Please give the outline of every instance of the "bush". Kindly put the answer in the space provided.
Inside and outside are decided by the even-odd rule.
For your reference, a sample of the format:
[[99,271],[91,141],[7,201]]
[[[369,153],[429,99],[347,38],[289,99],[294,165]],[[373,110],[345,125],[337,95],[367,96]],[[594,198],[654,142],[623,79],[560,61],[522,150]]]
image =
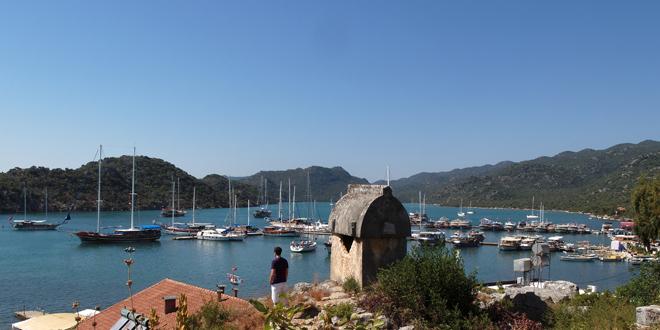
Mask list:
[[347,303],[341,303],[336,305],[327,307],[325,310],[329,318],[336,316],[342,321],[346,321],[350,320],[352,314],[355,308],[354,304]]
[[359,284],[355,278],[351,277],[347,278],[342,285],[343,290],[348,293],[353,294],[358,294],[361,290],[361,288]]
[[439,326],[443,325],[462,328],[466,319],[471,319],[477,312],[475,304],[477,282],[474,274],[466,275],[464,269],[462,261],[447,248],[443,245],[437,246],[416,246],[408,256],[378,273],[378,282],[374,287],[370,288],[361,302],[365,308],[382,312],[399,325],[408,324],[416,320],[423,327],[427,325]]
[[617,294],[626,299],[631,303],[637,306],[642,306],[660,303],[660,262],[644,263],[641,267],[639,275],[634,278],[627,284],[617,289]]
[[556,329],[627,329],[631,328],[635,322],[635,306],[625,300],[615,296],[609,292],[599,294],[585,294],[577,296],[571,300],[560,303],[554,309],[549,316],[548,324],[552,326]]

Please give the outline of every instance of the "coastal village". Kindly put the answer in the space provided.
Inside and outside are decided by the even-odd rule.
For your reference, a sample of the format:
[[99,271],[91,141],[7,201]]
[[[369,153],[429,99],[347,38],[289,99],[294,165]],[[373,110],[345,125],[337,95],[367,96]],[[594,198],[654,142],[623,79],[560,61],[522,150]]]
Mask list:
[[429,1],[162,1],[0,0],[0,210],[0,330],[660,330],[660,1],[529,1],[525,0]]
[[[249,299],[240,296],[240,275],[228,274],[228,283],[218,283],[216,288],[204,288],[166,278],[138,292],[132,293],[131,269],[135,247],[126,247],[127,258],[123,260],[128,270],[128,297],[110,306],[85,308],[74,302],[70,312],[16,311],[16,316],[22,320],[12,323],[12,329],[21,330],[63,329],[182,329],[211,328],[209,324],[203,325],[193,316],[220,310],[226,313],[222,322],[227,328],[246,329],[266,328],[295,329],[416,329],[415,324],[401,324],[365,302],[365,289],[378,282],[380,270],[405,259],[410,245],[423,249],[433,249],[439,246],[453,246],[455,252],[481,246],[495,245],[501,252],[529,250],[530,258],[514,259],[512,268],[519,277],[513,281],[480,284],[474,304],[483,311],[505,301],[530,327],[509,327],[513,329],[534,329],[553,306],[579,296],[600,294],[595,286],[580,287],[574,283],[560,280],[542,280],[540,276],[548,265],[550,253],[564,253],[559,260],[577,262],[627,262],[635,266],[658,263],[658,244],[652,240],[646,250],[634,232],[635,221],[617,216],[615,228],[611,219],[604,219],[600,230],[594,230],[579,224],[554,224],[545,220],[543,208],[531,212],[524,221],[503,223],[483,218],[477,226],[465,220],[467,213],[474,213],[473,208],[460,209],[457,220],[431,220],[426,214],[422,195],[417,212],[409,212],[386,185],[355,185],[348,186],[347,192],[334,205],[327,224],[309,222],[304,219],[276,220],[263,230],[251,226],[215,229],[211,224],[200,224],[154,225],[144,230],[163,231],[175,239],[214,239],[231,241],[226,235],[235,235],[243,239],[254,232],[251,228],[261,231],[257,235],[299,236],[311,232],[329,237],[326,244],[330,259],[329,280],[313,283],[292,283],[285,305],[273,305],[269,298]],[[660,306],[637,306],[636,325],[641,328],[660,325]],[[612,243],[608,246],[598,246],[583,242],[569,243],[562,240],[561,234],[607,235]],[[292,252],[303,253],[316,250],[316,241],[292,241],[290,248]],[[42,222],[18,221],[14,223],[14,230],[47,230]],[[498,242],[485,242],[483,232],[508,231]],[[172,209],[163,211],[163,216],[171,216],[175,211],[173,198]],[[142,237],[138,235],[126,240],[134,242]],[[538,233],[553,233],[547,239]],[[449,236],[442,230],[456,230]],[[115,235],[127,235],[119,230]],[[219,238],[205,238],[213,234]],[[283,209],[280,201],[278,213]],[[258,209],[263,214],[268,209]]]

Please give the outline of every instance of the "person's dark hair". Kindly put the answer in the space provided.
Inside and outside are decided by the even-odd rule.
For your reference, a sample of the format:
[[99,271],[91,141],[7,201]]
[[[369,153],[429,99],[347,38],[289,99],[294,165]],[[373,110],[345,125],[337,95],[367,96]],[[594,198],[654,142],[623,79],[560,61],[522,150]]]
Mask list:
[[282,248],[278,246],[274,248],[274,253],[278,256],[280,256],[282,252]]

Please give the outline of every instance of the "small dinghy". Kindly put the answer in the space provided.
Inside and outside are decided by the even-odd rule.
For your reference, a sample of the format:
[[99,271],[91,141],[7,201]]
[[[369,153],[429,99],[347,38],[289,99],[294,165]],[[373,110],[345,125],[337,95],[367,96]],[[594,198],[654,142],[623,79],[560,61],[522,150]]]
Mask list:
[[304,241],[292,241],[290,245],[290,250],[293,252],[298,252],[298,253],[314,251],[316,249],[317,243],[314,241],[308,241],[302,240]]

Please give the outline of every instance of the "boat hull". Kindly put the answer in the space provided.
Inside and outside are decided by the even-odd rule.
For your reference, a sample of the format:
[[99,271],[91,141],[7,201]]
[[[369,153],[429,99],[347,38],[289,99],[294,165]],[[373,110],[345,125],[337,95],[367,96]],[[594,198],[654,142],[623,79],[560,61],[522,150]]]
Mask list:
[[75,234],[81,241],[81,243],[113,243],[136,242],[151,242],[159,240],[161,236],[160,230],[140,230],[142,231],[126,232],[116,232],[111,234],[107,234],[94,232],[78,232]]

